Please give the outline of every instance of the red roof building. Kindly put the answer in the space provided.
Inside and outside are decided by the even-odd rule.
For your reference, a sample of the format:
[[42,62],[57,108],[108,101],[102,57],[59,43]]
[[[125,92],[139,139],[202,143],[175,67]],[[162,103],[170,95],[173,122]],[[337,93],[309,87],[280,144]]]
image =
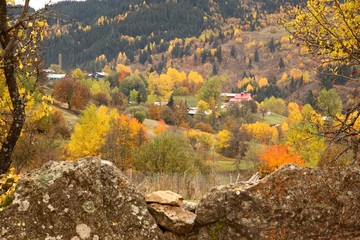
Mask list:
[[231,101],[229,102],[240,102],[245,100],[246,101],[250,100],[252,99],[251,94],[252,93],[248,93],[244,92],[243,93],[239,93],[235,94],[235,96],[229,100]]

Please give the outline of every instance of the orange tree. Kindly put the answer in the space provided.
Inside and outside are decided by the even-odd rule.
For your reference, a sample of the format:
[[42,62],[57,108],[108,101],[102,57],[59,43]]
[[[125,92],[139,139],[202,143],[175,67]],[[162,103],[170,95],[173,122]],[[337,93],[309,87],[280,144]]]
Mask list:
[[287,144],[275,144],[264,148],[264,149],[259,155],[259,159],[263,161],[259,164],[259,170],[262,175],[265,175],[275,170],[281,166],[285,164],[291,163],[296,164],[300,166],[304,166],[304,160],[302,159],[301,158],[299,154],[290,150]]

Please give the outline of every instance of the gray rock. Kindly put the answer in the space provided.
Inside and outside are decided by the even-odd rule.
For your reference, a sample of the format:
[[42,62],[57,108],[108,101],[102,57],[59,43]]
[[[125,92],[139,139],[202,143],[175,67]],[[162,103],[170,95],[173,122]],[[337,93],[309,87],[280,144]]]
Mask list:
[[22,178],[17,187],[12,204],[0,212],[0,240],[11,240],[60,239],[131,239],[135,240],[142,239],[163,239],[161,231],[147,209],[146,203],[141,195],[131,185],[120,171],[109,162],[94,157],[84,159],[74,162],[52,162]]
[[197,239],[216,239],[220,240],[237,239],[358,239],[360,235],[360,168],[341,168],[323,169],[303,168],[292,165],[288,165],[279,169],[256,184],[242,183],[214,188],[200,201],[196,211],[196,225]]
[[194,202],[184,200],[183,203],[183,207],[187,210],[191,212],[194,212],[195,214],[196,209],[198,204]]
[[156,203],[181,207],[183,204],[183,196],[180,195],[171,191],[157,191],[146,195],[145,197],[145,201],[148,203]]
[[163,205],[155,203],[147,205],[150,212],[154,217],[157,223],[165,229],[172,232],[176,234],[182,235],[190,233],[193,228],[195,221],[196,214],[190,212],[183,208],[169,205]]

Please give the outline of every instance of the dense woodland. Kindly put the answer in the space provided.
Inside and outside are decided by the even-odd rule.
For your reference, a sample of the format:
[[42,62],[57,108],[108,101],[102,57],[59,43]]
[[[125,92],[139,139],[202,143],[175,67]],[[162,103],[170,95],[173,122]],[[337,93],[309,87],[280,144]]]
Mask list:
[[[205,0],[197,1],[184,0],[180,1],[135,1],[129,2],[110,0],[108,1],[66,2],[57,4],[53,7],[54,15],[60,21],[48,20],[54,24],[54,36],[44,43],[45,50],[44,57],[46,65],[57,62],[59,53],[63,54],[64,58],[63,67],[67,69],[80,66],[86,70],[98,70],[94,62],[95,58],[104,54],[109,61],[116,58],[118,52],[125,52],[127,56],[138,55],[149,43],[156,43],[156,53],[167,51],[169,41],[178,38],[197,37],[205,30],[217,30],[230,18],[237,18],[239,25],[249,25],[250,30],[258,29],[261,25],[259,20],[267,14],[279,11],[279,7],[285,3],[281,1],[268,1],[244,3],[236,0],[210,2]],[[130,57],[130,61],[134,61],[134,57]],[[214,37],[208,41],[214,41]]]
[[[99,156],[112,162],[123,171],[133,170],[135,175],[150,179],[154,176],[194,175],[199,174],[207,180],[230,174],[251,174],[257,172],[263,177],[287,162],[305,166],[346,166],[359,163],[359,132],[360,128],[359,89],[359,40],[359,21],[356,2],[336,3],[333,13],[325,1],[315,8],[311,0],[305,8],[293,8],[299,1],[192,1],[188,0],[168,1],[123,1],[115,0],[101,1],[89,0],[85,2],[62,2],[40,12],[27,12],[32,18],[18,20],[21,24],[4,19],[0,21],[7,30],[0,32],[1,53],[0,86],[1,126],[0,174],[9,173],[0,180],[0,185],[11,179],[17,179],[17,174],[37,168],[49,160],[73,160],[88,156]],[[49,80],[43,71],[45,67],[66,75],[62,80]],[[241,101],[230,100],[224,93],[250,93],[252,98]],[[11,183],[7,188],[0,188],[0,208],[11,194],[13,187]],[[323,23],[327,28],[316,22],[311,11],[336,20]],[[331,27],[342,29],[347,42],[326,31]],[[318,31],[320,39],[314,38],[313,31]],[[195,197],[193,193],[185,192],[186,197]],[[19,40],[12,43],[10,36],[14,36]],[[14,127],[17,135],[15,141],[12,134]],[[11,12],[15,7],[3,5]],[[12,56],[8,49],[15,49]],[[343,23],[340,27],[331,25]],[[345,8],[347,15],[341,14]]]

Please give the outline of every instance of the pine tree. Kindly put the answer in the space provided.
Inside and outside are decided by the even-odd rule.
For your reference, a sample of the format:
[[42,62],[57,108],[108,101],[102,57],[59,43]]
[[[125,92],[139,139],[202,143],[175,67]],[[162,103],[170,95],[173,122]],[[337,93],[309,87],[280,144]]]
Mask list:
[[236,50],[234,46],[232,46],[231,51],[231,56],[236,59],[237,55],[237,54]]
[[217,46],[217,49],[215,53],[215,57],[216,56],[219,63],[223,62],[222,61],[222,49],[220,45],[218,48]]
[[316,105],[316,101],[312,91],[310,90],[309,89],[305,100],[305,104],[309,104],[313,107],[317,106]]
[[213,64],[212,73],[212,75],[217,75],[218,73],[217,65],[215,64]]
[[201,60],[202,64],[205,64],[207,56],[207,52],[204,50],[202,54],[202,62]]
[[282,56],[279,61],[279,64],[278,65],[280,69],[284,68],[285,66]]
[[257,49],[256,48],[254,55],[254,61],[257,62],[259,61],[259,54]]
[[291,93],[295,92],[296,90],[296,84],[294,78],[292,77],[290,82],[289,89]]
[[173,95],[171,95],[168,101],[167,106],[171,108],[172,110],[174,106],[174,100]]
[[270,51],[271,52],[275,52],[276,48],[274,41],[274,40],[273,36],[268,44],[268,47]]

